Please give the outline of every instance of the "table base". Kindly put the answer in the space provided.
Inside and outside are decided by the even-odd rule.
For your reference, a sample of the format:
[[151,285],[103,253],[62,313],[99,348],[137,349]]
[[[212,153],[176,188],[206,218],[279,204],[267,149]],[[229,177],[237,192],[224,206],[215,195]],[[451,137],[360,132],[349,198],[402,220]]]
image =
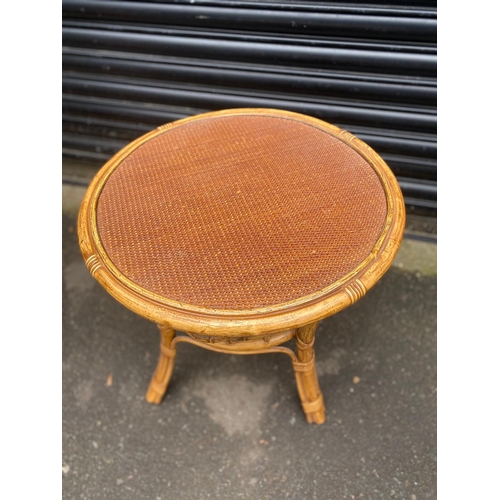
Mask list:
[[[292,330],[256,337],[249,336],[233,337],[207,336],[187,333],[188,336],[176,336],[175,331],[167,325],[159,325],[161,339],[160,346],[160,357],[154,374],[150,382],[146,396],[146,400],[151,403],[159,404],[164,396],[173,372],[177,343],[184,342],[192,344],[217,352],[236,354],[284,353],[291,357],[295,374],[298,392],[306,418],[309,423],[323,424],[325,420],[325,408],[322,394],[318,382],[315,363],[315,356],[313,346],[318,322]],[[280,345],[295,337],[296,352]]]

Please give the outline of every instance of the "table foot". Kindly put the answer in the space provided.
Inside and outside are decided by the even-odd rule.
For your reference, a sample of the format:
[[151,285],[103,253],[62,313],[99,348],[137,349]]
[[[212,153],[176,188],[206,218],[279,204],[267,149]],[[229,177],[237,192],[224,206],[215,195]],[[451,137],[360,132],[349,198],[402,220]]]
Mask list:
[[315,364],[315,356],[313,346],[315,337],[315,333],[318,323],[314,323],[297,329],[296,338],[297,360],[293,363],[297,384],[298,391],[302,404],[303,409],[308,423],[322,424],[326,420],[324,403],[322,394],[318,382]]
[[174,366],[176,352],[175,347],[171,349],[171,344],[175,334],[174,330],[167,326],[163,325],[158,325],[161,337],[160,350],[160,357],[154,374],[150,382],[146,396],[146,400],[150,403],[159,404],[163,398],[171,378]]

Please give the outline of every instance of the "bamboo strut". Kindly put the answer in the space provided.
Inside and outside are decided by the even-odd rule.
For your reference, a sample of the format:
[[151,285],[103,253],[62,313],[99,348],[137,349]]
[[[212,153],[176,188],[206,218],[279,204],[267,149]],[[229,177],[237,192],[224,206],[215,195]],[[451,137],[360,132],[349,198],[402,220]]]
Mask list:
[[[316,376],[314,352],[312,348],[317,323],[299,329],[295,332],[297,349],[297,355],[289,348],[276,345],[272,342],[287,340],[291,337],[291,332],[278,333],[259,340],[258,345],[255,340],[249,341],[243,340],[236,344],[226,344],[222,342],[218,344],[203,342],[189,336],[175,336],[175,332],[168,326],[158,325],[161,335],[160,356],[156,370],[151,380],[146,396],[147,402],[159,404],[165,393],[172,375],[175,360],[177,344],[183,342],[198,346],[215,352],[245,355],[251,354],[282,353],[291,357],[296,377],[298,391],[306,418],[308,422],[320,424],[325,421],[325,413],[323,399]],[[245,349],[245,343],[250,344]]]

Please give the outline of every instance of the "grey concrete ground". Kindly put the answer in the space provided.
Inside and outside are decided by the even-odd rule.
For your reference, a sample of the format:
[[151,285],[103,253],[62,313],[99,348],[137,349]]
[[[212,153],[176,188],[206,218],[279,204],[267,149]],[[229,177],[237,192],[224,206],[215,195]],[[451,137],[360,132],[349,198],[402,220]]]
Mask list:
[[144,396],[158,356],[159,338],[155,325],[127,310],[104,291],[87,271],[79,251],[75,225],[77,208],[84,188],[63,187],[63,433],[63,499],[149,500],[182,499],[389,499],[421,500],[436,498],[436,244],[405,239],[393,267],[361,301],[320,324],[316,342],[317,367],[327,409],[327,422],[320,426],[307,424],[301,410],[289,357],[275,354],[249,356],[223,355],[181,343],[171,384],[163,402],[157,406],[146,403]]

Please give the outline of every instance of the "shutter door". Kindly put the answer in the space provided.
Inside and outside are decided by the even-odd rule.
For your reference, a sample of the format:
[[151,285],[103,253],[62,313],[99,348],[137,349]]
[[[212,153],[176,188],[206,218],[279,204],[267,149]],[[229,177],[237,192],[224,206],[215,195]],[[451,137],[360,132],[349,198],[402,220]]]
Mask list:
[[261,107],[285,109],[317,117],[352,132],[380,153],[398,178],[409,213],[436,216],[436,93],[436,3],[424,1],[349,2],[290,2],[225,0],[131,1],[65,1],[63,7],[63,156],[102,163],[130,141],[161,124],[206,111],[242,107]]

